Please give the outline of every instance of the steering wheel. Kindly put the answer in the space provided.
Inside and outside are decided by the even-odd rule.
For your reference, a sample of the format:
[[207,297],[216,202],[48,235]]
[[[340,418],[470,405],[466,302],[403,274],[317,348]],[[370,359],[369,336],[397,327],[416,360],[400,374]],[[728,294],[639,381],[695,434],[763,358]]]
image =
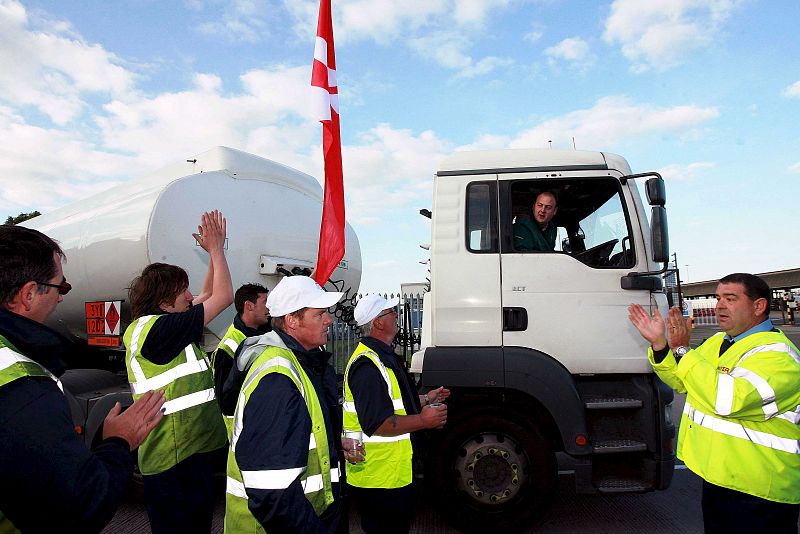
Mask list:
[[582,252],[574,254],[574,257],[585,263],[597,266],[606,264],[612,251],[619,240],[617,239],[613,239],[606,242],[602,243]]

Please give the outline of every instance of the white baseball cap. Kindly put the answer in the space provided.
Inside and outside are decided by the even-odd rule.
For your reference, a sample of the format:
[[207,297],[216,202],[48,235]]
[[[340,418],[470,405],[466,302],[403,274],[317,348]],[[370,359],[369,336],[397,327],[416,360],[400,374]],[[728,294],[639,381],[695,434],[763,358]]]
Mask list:
[[387,300],[379,294],[371,294],[365,296],[359,300],[354,311],[354,317],[358,326],[362,326],[376,318],[382,311],[396,307],[399,302],[399,297],[394,297]]
[[340,292],[327,292],[318,285],[312,278],[305,276],[289,276],[282,279],[268,294],[266,305],[272,317],[281,317],[304,308],[329,308],[338,302],[344,294]]

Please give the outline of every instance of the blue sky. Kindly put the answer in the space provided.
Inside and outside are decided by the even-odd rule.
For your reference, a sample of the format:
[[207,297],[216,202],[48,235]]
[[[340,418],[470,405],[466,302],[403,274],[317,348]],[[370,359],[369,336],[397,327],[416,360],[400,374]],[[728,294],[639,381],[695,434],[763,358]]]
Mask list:
[[[790,0],[616,0],[612,2],[541,0],[333,0],[348,218],[360,237],[364,267],[362,290],[395,291],[401,282],[424,281],[426,253],[417,244],[429,242],[429,226],[417,211],[431,205],[431,179],[440,160],[457,149],[538,147],[571,148],[608,151],[626,156],[634,172],[660,171],[667,180],[671,247],[689,281],[712,279],[733,271],[763,272],[800,266],[797,232],[800,213],[800,40],[797,36],[800,3]],[[311,113],[309,86],[317,8],[314,0],[32,1],[0,0],[0,218],[35,209],[46,211],[220,144],[242,149],[322,177],[321,130]]]

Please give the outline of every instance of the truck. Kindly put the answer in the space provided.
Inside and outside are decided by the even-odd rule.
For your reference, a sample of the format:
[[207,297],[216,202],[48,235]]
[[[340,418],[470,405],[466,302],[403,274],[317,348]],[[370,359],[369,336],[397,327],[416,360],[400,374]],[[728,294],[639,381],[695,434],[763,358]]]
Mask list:
[[[151,261],[179,265],[188,272],[192,294],[198,294],[206,273],[208,257],[193,238],[202,212],[219,208],[227,219],[226,255],[235,288],[251,281],[272,289],[284,275],[309,272],[315,263],[322,206],[322,188],[314,177],[264,158],[226,147],[217,147],[198,155],[183,158],[180,162],[22,223],[58,240],[66,256],[63,272],[74,288],[53,313],[48,324],[75,342],[73,365],[61,378],[76,428],[89,447],[101,439],[103,420],[116,401],[127,407],[132,401],[124,364],[125,351],[120,339],[131,319],[126,297],[129,284]],[[350,225],[346,225],[346,254],[332,275],[327,288],[346,293],[345,300],[355,297],[361,279],[361,256],[358,238]],[[203,349],[213,350],[231,323],[236,310],[231,306],[205,328]]]
[[[633,174],[625,158],[605,152],[523,149],[456,153],[442,162],[434,178],[432,211],[420,210],[431,218],[430,291],[424,295],[421,349],[412,355],[411,371],[419,375],[423,387],[447,386],[451,391],[446,429],[433,434],[429,449],[427,474],[450,520],[465,530],[520,530],[544,515],[555,493],[559,465],[574,472],[576,493],[616,493],[661,490],[669,487],[675,462],[675,428],[670,411],[674,393],[654,374],[647,358],[647,345],[626,317],[630,302],[666,312],[667,303],[662,280],[669,254],[664,180],[655,172]],[[551,191],[557,198],[555,251],[522,251],[514,246],[513,229],[516,218],[529,215],[538,193]],[[649,219],[639,189],[642,182],[651,213]]]

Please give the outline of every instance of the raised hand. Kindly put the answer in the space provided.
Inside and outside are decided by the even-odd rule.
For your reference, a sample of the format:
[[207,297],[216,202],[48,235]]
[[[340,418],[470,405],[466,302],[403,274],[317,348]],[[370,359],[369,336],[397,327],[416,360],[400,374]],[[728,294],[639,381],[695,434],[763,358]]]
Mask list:
[[667,344],[667,340],[665,334],[665,326],[664,321],[657,308],[654,311],[653,315],[648,314],[640,304],[631,304],[628,309],[629,313],[629,320],[637,329],[644,339],[650,343],[654,350],[662,350]]
[[672,307],[669,311],[666,323],[669,331],[669,347],[674,348],[681,346],[688,346],[691,338],[691,319],[682,315],[681,310],[677,307]]
[[206,212],[201,215],[201,223],[198,227],[198,233],[194,233],[193,235],[203,249],[210,254],[214,251],[223,250],[225,242],[227,226],[227,221],[220,211],[214,210],[211,212]]

